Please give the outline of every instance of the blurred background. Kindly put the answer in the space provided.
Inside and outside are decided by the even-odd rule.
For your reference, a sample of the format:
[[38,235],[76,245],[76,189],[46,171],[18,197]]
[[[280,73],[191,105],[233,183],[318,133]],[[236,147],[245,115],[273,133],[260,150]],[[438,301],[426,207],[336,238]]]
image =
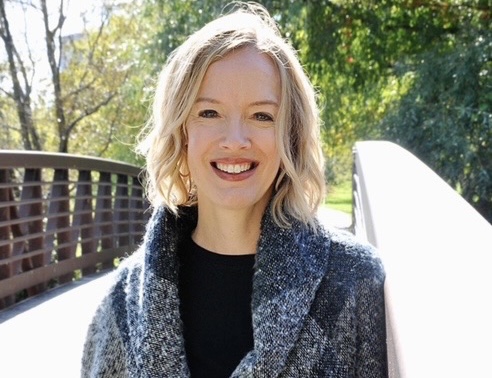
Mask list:
[[[284,36],[292,41],[308,74],[318,90],[323,122],[322,135],[327,164],[325,175],[330,189],[327,197],[331,206],[346,212],[351,212],[352,147],[357,140],[390,140],[408,149],[432,168],[491,223],[492,217],[492,7],[490,0],[380,0],[315,0],[311,1],[269,0],[261,2],[276,19]],[[190,34],[221,13],[228,1],[200,0],[106,0],[102,1],[34,0],[0,0],[0,149],[38,150],[88,155],[123,161],[141,166],[143,162],[134,152],[135,139],[148,118],[151,98],[157,75],[169,54]]]

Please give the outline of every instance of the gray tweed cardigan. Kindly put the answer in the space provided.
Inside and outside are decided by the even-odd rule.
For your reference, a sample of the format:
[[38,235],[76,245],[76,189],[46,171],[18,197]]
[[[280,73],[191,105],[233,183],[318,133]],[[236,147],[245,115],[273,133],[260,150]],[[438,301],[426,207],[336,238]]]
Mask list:
[[[350,235],[318,227],[316,233],[295,221],[291,229],[278,228],[268,210],[262,221],[262,230],[257,249],[255,272],[253,280],[252,315],[254,334],[254,349],[249,352],[236,368],[233,377],[383,377],[387,376],[383,288],[384,272],[380,261],[369,246],[358,244]],[[144,242],[139,250],[121,264],[115,273],[114,283],[99,308],[89,329],[82,362],[82,377],[189,377],[187,366],[179,311],[177,246],[182,238],[188,236],[196,225],[197,215],[195,208],[182,209],[179,218],[162,208],[156,210],[148,224]]]

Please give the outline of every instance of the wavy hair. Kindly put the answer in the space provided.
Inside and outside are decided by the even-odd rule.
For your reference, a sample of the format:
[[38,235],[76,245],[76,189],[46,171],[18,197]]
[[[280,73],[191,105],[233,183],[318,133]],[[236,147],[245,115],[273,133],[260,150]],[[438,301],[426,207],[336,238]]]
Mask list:
[[282,38],[276,24],[264,7],[248,3],[235,3],[234,10],[209,23],[193,34],[170,55],[160,74],[154,99],[152,116],[141,134],[142,138],[137,148],[146,158],[147,182],[147,194],[153,206],[164,205],[176,213],[178,205],[191,206],[196,204],[197,200],[187,163],[185,122],[195,101],[203,78],[209,66],[229,53],[246,46],[252,46],[271,57],[279,72],[281,83],[281,99],[277,121],[276,138],[281,160],[281,166],[275,184],[271,208],[275,222],[282,227],[289,227],[292,217],[312,226],[316,211],[325,194],[323,158],[320,142],[320,121],[315,92],[298,59],[296,52],[288,42]]

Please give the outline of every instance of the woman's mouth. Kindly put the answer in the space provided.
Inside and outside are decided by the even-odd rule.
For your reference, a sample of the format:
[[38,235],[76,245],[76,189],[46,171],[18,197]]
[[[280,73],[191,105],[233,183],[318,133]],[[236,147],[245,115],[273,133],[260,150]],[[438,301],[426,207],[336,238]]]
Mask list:
[[248,171],[252,168],[253,164],[253,163],[232,164],[230,164],[216,163],[215,165],[217,169],[221,170],[223,172],[234,174],[240,173]]
[[226,163],[214,162],[212,164],[213,167],[222,172],[229,174],[240,174],[248,171],[254,169],[257,165],[257,163],[251,162],[247,162],[235,164]]

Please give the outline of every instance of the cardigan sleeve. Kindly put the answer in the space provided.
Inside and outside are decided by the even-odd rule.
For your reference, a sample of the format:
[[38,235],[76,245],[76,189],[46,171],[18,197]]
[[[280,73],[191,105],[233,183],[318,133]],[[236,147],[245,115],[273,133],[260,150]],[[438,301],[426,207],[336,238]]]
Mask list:
[[88,330],[82,358],[81,378],[100,378],[119,377],[117,378],[129,377],[126,364],[127,361],[122,334],[118,320],[118,307],[115,301],[115,297],[118,297],[117,293],[119,288],[116,284],[104,299],[97,310]]
[[388,373],[387,366],[386,330],[385,319],[384,286],[384,271],[379,258],[374,258],[368,265],[368,274],[357,284],[357,297],[358,345],[356,373],[357,377],[373,378],[387,377]]

